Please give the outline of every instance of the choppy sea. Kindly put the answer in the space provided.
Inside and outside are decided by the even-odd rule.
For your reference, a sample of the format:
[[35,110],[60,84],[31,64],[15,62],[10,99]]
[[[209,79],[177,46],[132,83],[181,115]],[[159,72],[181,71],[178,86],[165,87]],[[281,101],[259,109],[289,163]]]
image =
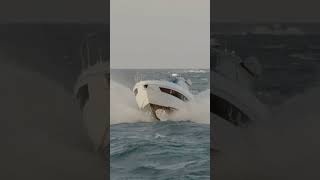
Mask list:
[[[319,143],[316,143],[320,133],[319,129],[320,125],[319,121],[320,113],[319,109],[320,91],[320,40],[319,35],[309,35],[299,36],[289,35],[285,36],[269,35],[217,35],[215,38],[219,40],[226,48],[233,51],[244,59],[251,56],[256,56],[260,61],[263,68],[263,74],[255,81],[255,92],[260,100],[269,107],[271,118],[264,122],[258,122],[253,126],[247,129],[228,131],[229,135],[232,134],[234,140],[229,142],[224,141],[231,149],[223,149],[230,159],[223,158],[223,162],[226,166],[214,172],[220,175],[221,179],[232,179],[239,176],[243,179],[320,179],[316,164],[319,160],[317,153],[320,149]],[[244,161],[246,162],[244,166],[229,166],[229,164],[236,164]],[[240,134],[251,133],[243,139]],[[254,146],[247,145],[252,142]],[[255,156],[250,152],[256,152]],[[235,158],[230,158],[233,154]],[[217,141],[223,141],[217,138]],[[222,162],[213,162],[217,164]],[[239,150],[243,148],[242,152]]]
[[[111,70],[111,116],[110,139],[110,176],[112,180],[123,180],[127,179],[134,180],[144,180],[157,179],[161,180],[178,179],[203,180],[210,179],[210,132],[209,119],[210,115],[209,88],[209,70],[139,70]],[[144,79],[163,79],[174,73],[176,73],[191,79],[193,83],[191,91],[195,96],[195,102],[193,102],[193,111],[184,114],[180,118],[163,122],[154,121],[146,117],[137,109],[134,98],[131,90],[135,82],[134,78],[137,74]]]

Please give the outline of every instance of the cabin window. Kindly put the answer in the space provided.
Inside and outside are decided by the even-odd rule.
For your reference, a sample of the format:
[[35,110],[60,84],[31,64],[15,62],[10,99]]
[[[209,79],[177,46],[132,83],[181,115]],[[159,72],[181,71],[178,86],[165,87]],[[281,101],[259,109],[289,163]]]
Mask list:
[[211,69],[215,69],[219,64],[219,58],[220,58],[217,52],[213,51],[210,58],[211,59],[210,66]]
[[107,87],[110,87],[110,73],[105,73],[104,76],[105,76],[106,84]]
[[210,111],[222,118],[226,120],[236,126],[243,127],[247,127],[251,122],[251,121],[248,116],[235,106],[226,100],[215,95],[211,94],[210,97],[210,101],[214,103],[210,106]]
[[188,101],[188,98],[183,95],[180,93],[176,91],[171,89],[165,88],[160,87],[160,90],[165,93],[169,94],[178,98],[183,101]]
[[135,89],[134,91],[135,97],[138,93],[138,89]]
[[89,93],[88,86],[87,84],[82,86],[81,86],[78,91],[77,94],[77,98],[79,102],[81,111],[82,111],[85,105],[89,99]]

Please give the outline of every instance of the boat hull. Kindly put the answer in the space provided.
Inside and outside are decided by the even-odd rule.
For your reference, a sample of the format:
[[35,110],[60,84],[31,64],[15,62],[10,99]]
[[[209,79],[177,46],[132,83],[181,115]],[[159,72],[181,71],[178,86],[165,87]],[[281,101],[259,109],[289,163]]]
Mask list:
[[164,81],[141,81],[135,85],[134,89],[136,101],[138,106],[140,110],[151,113],[151,116],[158,120],[167,120],[168,116],[174,112],[180,109],[187,107],[187,102],[163,91],[159,88],[166,88],[171,89],[178,92],[182,94],[187,98],[191,99],[192,95],[184,92],[176,85],[171,84],[173,83],[168,83]]
[[[217,172],[215,176],[222,179],[226,179],[235,177],[244,176],[253,177],[258,176],[263,172],[252,171],[262,164],[261,155],[258,153],[264,151],[258,140],[260,133],[261,127],[265,128],[264,124],[270,120],[270,114],[266,106],[258,100],[253,91],[239,82],[231,80],[213,71],[211,74],[211,96],[211,128],[215,129],[211,135],[211,147],[212,157],[214,158],[218,168]],[[242,168],[230,168],[230,164],[232,164]],[[241,166],[240,162],[246,162],[246,166]],[[264,169],[266,168],[258,167]]]
[[[108,64],[97,64],[81,74],[79,77],[74,90],[77,100],[80,105],[82,113],[82,117],[83,123],[87,130],[88,135],[90,138],[94,146],[98,150],[102,150],[109,142],[108,132],[109,130],[110,119],[109,86],[109,69]],[[85,87],[86,89],[85,94],[79,90]]]
[[[242,117],[233,118],[233,120],[237,120],[241,127],[241,124],[246,126],[251,123],[256,123],[268,119],[269,113],[266,106],[260,102],[251,88],[243,85],[236,81],[231,80],[220,74],[213,71],[211,73],[212,82],[211,83],[211,98],[213,106],[210,107],[212,108],[211,112],[215,112],[219,106],[218,106],[217,102],[222,99],[231,105],[227,109],[233,108],[233,112],[238,111]],[[232,118],[231,114],[230,112],[230,118]],[[213,98],[217,96],[219,98]]]

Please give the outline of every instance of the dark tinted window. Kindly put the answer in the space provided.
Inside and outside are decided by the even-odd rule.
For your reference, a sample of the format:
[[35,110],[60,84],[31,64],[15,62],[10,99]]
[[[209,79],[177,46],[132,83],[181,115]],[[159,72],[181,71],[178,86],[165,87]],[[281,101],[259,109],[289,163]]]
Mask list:
[[160,87],[160,89],[161,91],[174,96],[178,98],[183,101],[188,101],[188,97],[187,99],[185,96],[180,93],[176,91],[171,89],[165,88]]
[[240,126],[244,127],[249,126],[247,125],[251,123],[251,121],[248,116],[235,106],[226,100],[219,97],[213,94],[210,95],[210,100],[213,104],[210,107],[210,111],[215,114],[224,119],[228,121],[236,126]]
[[105,76],[106,82],[109,86],[110,84],[110,73],[106,73],[104,74]]
[[82,86],[81,86],[78,91],[77,96],[77,98],[79,101],[81,112],[83,109],[83,108],[89,99],[89,95],[88,86],[87,84]]
[[212,69],[216,68],[216,67],[218,63],[218,57],[219,59],[218,54],[219,53],[213,52],[212,51],[211,56],[210,60],[211,58],[210,68]]

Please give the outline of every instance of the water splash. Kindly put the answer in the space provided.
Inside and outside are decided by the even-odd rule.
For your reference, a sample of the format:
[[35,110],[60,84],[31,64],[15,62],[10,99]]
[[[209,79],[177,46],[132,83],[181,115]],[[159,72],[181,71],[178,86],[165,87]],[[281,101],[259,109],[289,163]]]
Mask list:
[[16,65],[0,62],[0,78],[3,83],[0,89],[1,99],[1,124],[0,128],[1,132],[2,147],[0,151],[2,170],[1,179],[79,179],[104,179],[104,169],[102,159],[98,154],[93,153],[84,128],[81,122],[80,112],[78,106],[74,103],[70,94],[56,82],[49,80],[41,74]]
[[[218,145],[217,147],[219,151],[216,155],[216,159],[214,163],[217,164],[215,170],[216,177],[222,179],[236,179],[236,177],[241,177],[245,179],[259,179],[263,180],[272,179],[311,179],[320,179],[317,167],[318,161],[317,155],[320,150],[319,138],[320,132],[320,124],[319,120],[320,116],[319,106],[320,98],[320,88],[313,88],[295,96],[289,99],[279,106],[272,108],[272,118],[265,120],[267,121],[257,123],[254,127],[242,128],[237,128],[221,122],[215,124],[214,132],[217,136],[214,137]],[[230,164],[232,164],[236,168],[230,168]],[[245,161],[246,165],[242,166]]]
[[[135,99],[134,95],[131,90],[127,87],[111,79],[110,86],[110,102],[111,106],[110,108],[111,118],[110,123],[113,124],[125,123],[144,122],[152,122],[156,121],[143,112],[138,109]],[[201,123],[209,124],[210,120],[210,90],[206,90],[196,95],[193,101],[189,102],[189,108],[184,110],[179,111],[171,116],[170,115],[170,120],[175,121],[184,121],[189,120],[194,122]]]
[[[320,144],[318,143],[320,134],[320,124],[319,120],[320,116],[319,106],[320,98],[320,88],[312,88],[286,101],[285,103],[274,109],[274,120],[270,120],[270,133],[271,142],[266,143],[268,152],[276,161],[270,161],[270,167],[274,167],[272,171],[278,176],[285,177],[290,177],[290,179],[310,179],[307,177],[312,177],[316,179],[320,178],[317,168],[318,160],[316,155],[320,150]],[[275,124],[271,127],[271,123]],[[290,172],[296,172],[293,174]]]
[[210,124],[210,89],[203,91],[195,95],[193,100],[189,102],[189,106],[187,109],[183,109],[174,114],[173,113],[172,120],[178,121],[189,120],[193,122],[206,124]]
[[128,123],[141,122],[152,122],[153,120],[148,116],[147,116],[141,111],[138,108],[135,101],[135,98],[131,90],[123,85],[111,79],[110,84],[110,124]]

